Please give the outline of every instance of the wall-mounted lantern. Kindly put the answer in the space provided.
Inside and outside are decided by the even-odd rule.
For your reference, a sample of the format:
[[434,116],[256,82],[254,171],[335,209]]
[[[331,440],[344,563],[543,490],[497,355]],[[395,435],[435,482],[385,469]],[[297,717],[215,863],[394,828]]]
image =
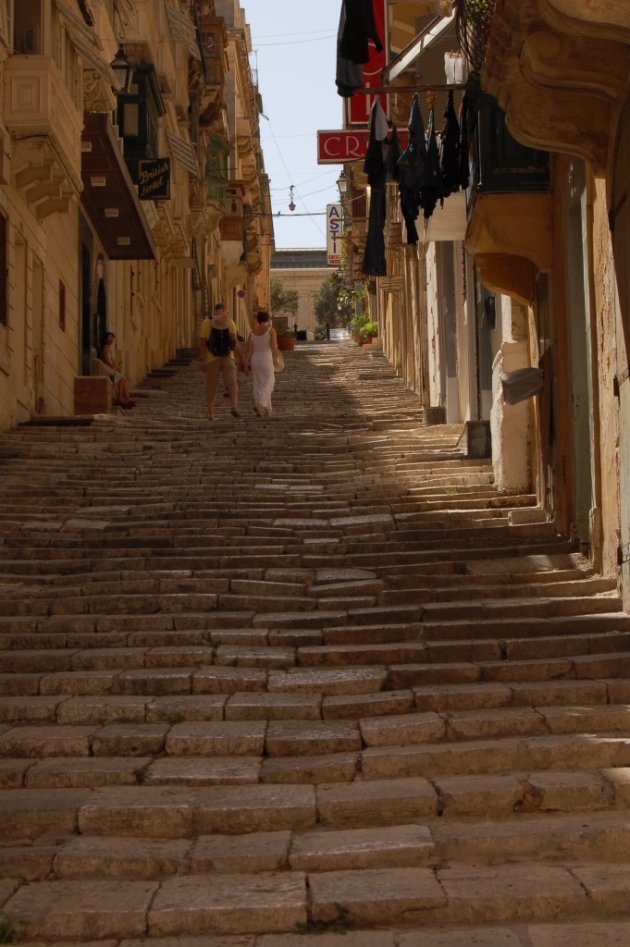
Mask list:
[[132,66],[127,57],[122,45],[117,51],[114,59],[110,64],[112,70],[118,84],[118,92],[124,93],[128,91],[130,85],[132,73]]

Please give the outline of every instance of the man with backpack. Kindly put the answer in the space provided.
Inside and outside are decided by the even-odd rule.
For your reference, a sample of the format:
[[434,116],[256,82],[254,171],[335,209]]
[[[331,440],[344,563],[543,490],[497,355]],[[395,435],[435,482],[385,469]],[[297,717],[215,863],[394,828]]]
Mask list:
[[238,410],[238,391],[235,352],[241,357],[241,347],[238,338],[236,325],[227,312],[225,304],[221,302],[215,305],[213,317],[204,319],[200,328],[199,342],[200,369],[205,375],[208,420],[214,420],[215,403],[220,377],[223,377],[230,400],[231,414],[235,417],[240,417]]

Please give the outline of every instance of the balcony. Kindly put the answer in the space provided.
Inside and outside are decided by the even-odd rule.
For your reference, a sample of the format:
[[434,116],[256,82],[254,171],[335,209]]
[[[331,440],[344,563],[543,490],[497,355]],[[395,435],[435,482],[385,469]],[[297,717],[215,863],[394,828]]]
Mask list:
[[466,248],[473,254],[486,286],[529,304],[533,298],[537,272],[549,271],[553,254],[552,206],[550,188],[549,157],[547,153],[523,146],[514,139],[507,129],[504,114],[492,96],[479,94],[477,120],[470,146],[471,183],[467,195],[468,228],[466,234]]
[[74,195],[81,192],[81,136],[83,116],[72,100],[57,66],[50,57],[37,55],[11,57],[4,63],[4,121],[15,142],[14,161],[14,182],[37,217],[41,219],[56,211],[65,211]]
[[239,241],[242,247],[244,235],[244,219],[240,216],[224,216],[220,222],[220,231],[222,241]]
[[198,27],[202,57],[203,85],[200,91],[199,111],[200,115],[200,124],[205,127],[211,124],[215,116],[216,111],[220,107],[225,80],[226,67],[225,62],[225,52],[227,44],[227,35],[223,18],[205,15],[198,17]]
[[515,140],[506,127],[505,116],[494,97],[481,93],[478,100],[477,123],[470,150],[471,168],[471,186],[468,193],[469,203],[479,194],[531,191],[546,192],[550,188],[549,153],[524,146]]

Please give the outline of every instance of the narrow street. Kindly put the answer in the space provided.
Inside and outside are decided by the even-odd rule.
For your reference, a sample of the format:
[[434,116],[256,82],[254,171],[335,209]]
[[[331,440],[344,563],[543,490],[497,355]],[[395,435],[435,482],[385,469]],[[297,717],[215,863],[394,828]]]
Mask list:
[[195,360],[180,359],[138,386],[138,408],[85,423],[18,427],[0,441],[0,823],[0,932],[17,941],[109,947],[463,947],[625,947],[630,941],[630,620],[622,611],[614,579],[602,578],[544,518],[532,495],[498,495],[489,461],[468,459],[458,444],[462,426],[425,426],[417,395],[405,390],[384,356],[350,344],[297,346],[277,380],[272,419],[254,416],[249,380],[241,378],[240,420],[220,395],[216,421],[206,422],[202,380]]

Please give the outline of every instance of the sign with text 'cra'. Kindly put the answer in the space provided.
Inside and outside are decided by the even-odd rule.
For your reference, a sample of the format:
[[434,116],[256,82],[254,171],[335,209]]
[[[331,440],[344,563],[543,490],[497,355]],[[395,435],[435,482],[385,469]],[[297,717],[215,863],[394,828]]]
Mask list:
[[138,165],[138,195],[141,200],[162,199],[168,199],[170,195],[170,159],[166,158],[148,160],[139,160]]
[[326,212],[327,220],[326,224],[327,240],[327,265],[337,267],[341,264],[342,217],[342,209],[340,204],[329,204],[326,208]]
[[[347,162],[365,160],[369,139],[369,129],[340,130],[321,130],[317,132],[317,164],[342,164]],[[405,149],[408,143],[408,133],[406,129],[397,135],[401,150]]]

